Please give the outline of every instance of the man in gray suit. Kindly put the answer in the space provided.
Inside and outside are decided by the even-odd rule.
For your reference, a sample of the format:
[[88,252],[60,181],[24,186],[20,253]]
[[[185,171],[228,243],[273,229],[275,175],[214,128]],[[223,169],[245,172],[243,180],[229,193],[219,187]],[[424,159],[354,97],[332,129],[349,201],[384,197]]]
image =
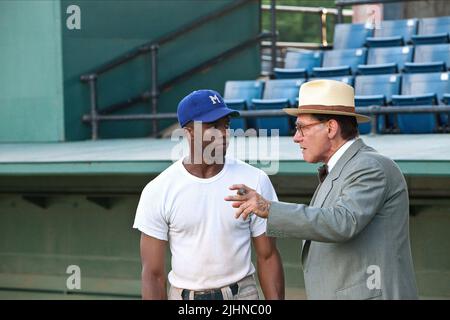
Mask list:
[[303,239],[301,257],[304,273],[306,293],[309,299],[417,299],[417,292],[409,239],[409,202],[406,182],[398,166],[391,160],[381,155],[358,138],[357,122],[367,122],[369,118],[355,113],[353,88],[341,82],[330,80],[317,80],[302,84],[299,95],[299,108],[284,109],[289,114],[297,117],[294,142],[300,144],[304,160],[311,163],[321,162],[325,165],[318,169],[320,182],[309,205],[267,201],[252,189],[242,184],[230,186],[231,190],[239,190],[238,195],[226,197],[226,201],[233,201],[233,207],[237,208],[236,217],[242,216],[245,220],[251,213],[267,219],[267,235]]

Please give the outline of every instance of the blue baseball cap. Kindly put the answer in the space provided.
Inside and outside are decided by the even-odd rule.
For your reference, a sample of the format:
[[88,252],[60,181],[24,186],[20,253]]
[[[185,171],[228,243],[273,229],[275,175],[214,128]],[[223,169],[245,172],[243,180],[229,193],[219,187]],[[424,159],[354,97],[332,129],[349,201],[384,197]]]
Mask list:
[[225,116],[239,116],[239,112],[228,107],[219,93],[213,90],[206,90],[200,90],[194,91],[182,99],[178,105],[177,113],[180,126],[183,127],[191,121],[213,122]]

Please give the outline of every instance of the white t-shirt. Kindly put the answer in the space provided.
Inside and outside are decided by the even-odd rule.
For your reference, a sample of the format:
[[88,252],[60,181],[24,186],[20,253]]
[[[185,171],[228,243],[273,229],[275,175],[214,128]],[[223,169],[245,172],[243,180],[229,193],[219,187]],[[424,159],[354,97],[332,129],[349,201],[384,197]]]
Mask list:
[[251,261],[251,237],[256,237],[266,232],[266,220],[253,215],[245,221],[241,217],[237,220],[234,216],[236,209],[232,207],[230,202],[223,200],[226,196],[237,193],[229,189],[230,185],[242,183],[257,191],[266,199],[276,201],[277,197],[269,178],[263,171],[238,160],[226,157],[224,168],[214,177],[204,179],[191,175],[185,168],[181,160],[177,161],[148,184],[142,192],[133,227],[148,235],[161,240],[169,241],[172,255],[172,269],[168,276],[170,284],[179,288],[194,290],[202,290],[223,287],[254,273],[255,269]]

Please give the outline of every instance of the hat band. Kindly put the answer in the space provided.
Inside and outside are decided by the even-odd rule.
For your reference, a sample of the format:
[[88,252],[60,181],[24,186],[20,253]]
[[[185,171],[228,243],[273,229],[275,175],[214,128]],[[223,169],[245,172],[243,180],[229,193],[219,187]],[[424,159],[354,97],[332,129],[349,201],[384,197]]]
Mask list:
[[298,107],[299,110],[305,109],[309,110],[326,111],[334,111],[351,113],[355,113],[355,107],[351,106],[336,105],[332,106],[322,105],[303,105]]

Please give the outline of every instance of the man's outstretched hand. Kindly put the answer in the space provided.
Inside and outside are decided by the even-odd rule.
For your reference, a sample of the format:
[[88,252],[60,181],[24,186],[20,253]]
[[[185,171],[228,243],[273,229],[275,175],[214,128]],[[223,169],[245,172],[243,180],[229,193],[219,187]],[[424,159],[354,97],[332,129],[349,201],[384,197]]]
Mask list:
[[250,188],[243,184],[235,184],[228,188],[231,190],[238,190],[237,195],[228,196],[224,199],[227,201],[233,201],[232,206],[238,209],[235,214],[235,218],[238,219],[241,215],[245,221],[250,214],[255,214],[262,218],[267,218],[269,213],[270,206],[270,202],[265,199],[259,194],[254,190]]

